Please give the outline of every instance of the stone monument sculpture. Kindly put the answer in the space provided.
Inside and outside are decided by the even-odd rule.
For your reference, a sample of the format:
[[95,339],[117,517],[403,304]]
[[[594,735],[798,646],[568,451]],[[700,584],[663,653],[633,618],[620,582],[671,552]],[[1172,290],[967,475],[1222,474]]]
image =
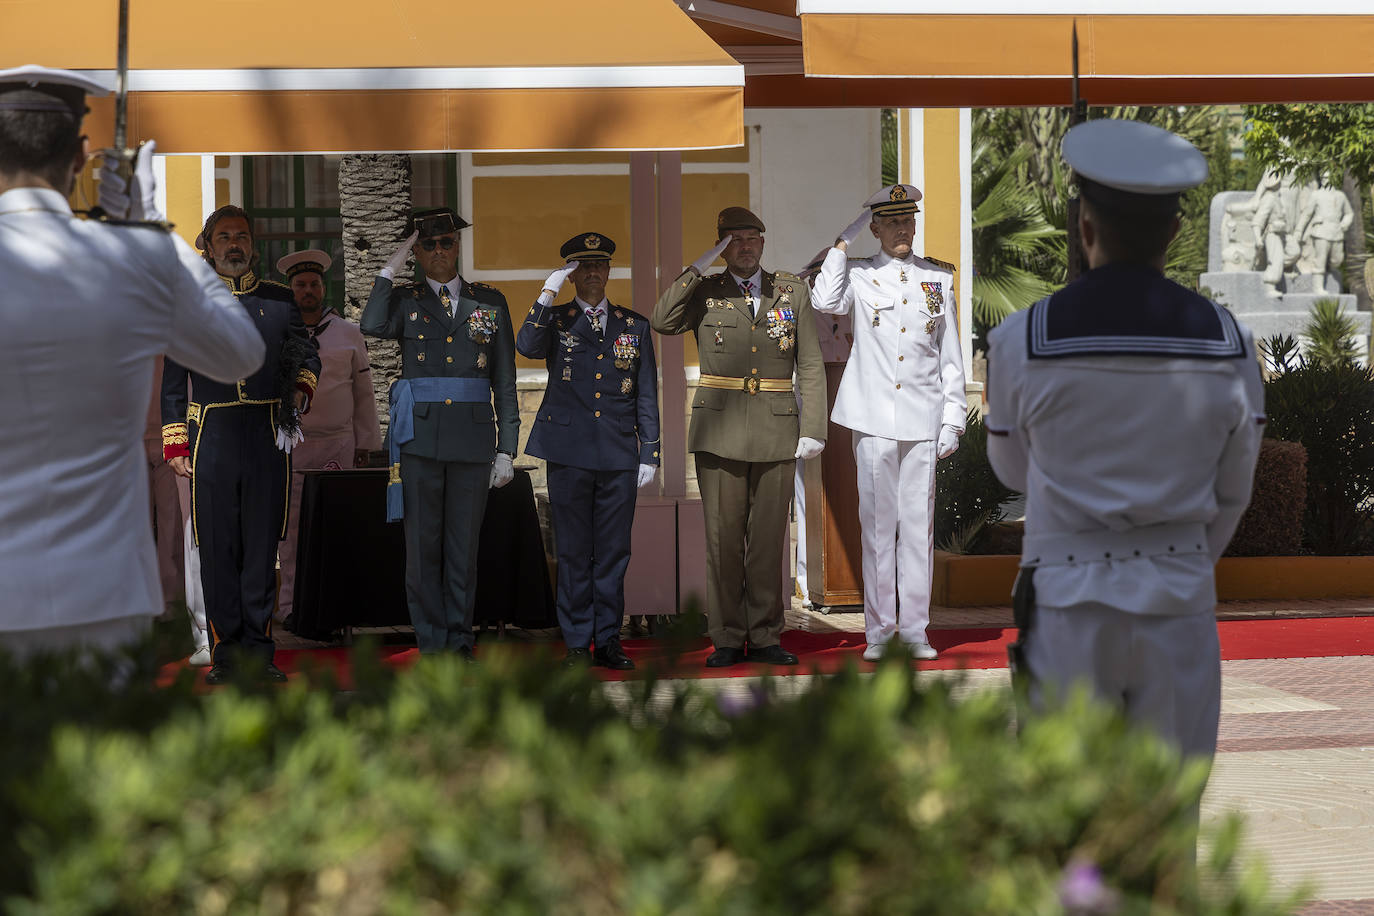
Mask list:
[[1234,312],[1262,339],[1282,333],[1298,340],[1311,315],[1313,305],[1318,299],[1334,298],[1357,323],[1357,340],[1367,349],[1372,314],[1356,310],[1356,296],[1342,293],[1340,270],[1345,258],[1344,235],[1356,216],[1343,192],[1337,187],[1310,182],[1300,186],[1291,175],[1283,175],[1267,171],[1253,191],[1228,191],[1215,195],[1211,203],[1208,271],[1199,277],[1199,286]]

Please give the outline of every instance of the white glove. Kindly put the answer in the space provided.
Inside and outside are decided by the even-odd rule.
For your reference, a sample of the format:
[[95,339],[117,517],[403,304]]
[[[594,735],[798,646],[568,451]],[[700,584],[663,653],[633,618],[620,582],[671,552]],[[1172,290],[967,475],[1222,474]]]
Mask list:
[[404,267],[411,253],[411,249],[418,238],[418,230],[411,234],[389,258],[385,265],[379,270],[378,275],[394,280],[395,274]]
[[714,247],[700,257],[690,265],[692,270],[699,275],[703,274],[715,261],[733,239],[733,235],[728,233]]
[[500,488],[510,483],[514,476],[513,461],[512,456],[499,452],[495,456],[489,482],[489,486],[493,488]]
[[820,454],[823,450],[825,446],[824,442],[805,436],[799,438],[794,458],[805,460],[813,458]]
[[156,182],[153,170],[153,158],[156,148],[155,141],[149,140],[136,151],[131,179],[127,182],[119,172],[121,154],[112,148],[103,150],[98,196],[98,204],[107,215],[115,219],[142,221],[160,221],[164,218],[156,206]]
[[860,213],[858,217],[841,232],[837,239],[836,247],[840,247],[839,242],[843,242],[846,248],[853,243],[864,227],[872,223],[872,212],[866,207]]
[[[280,450],[289,455],[294,447],[304,441],[304,436],[298,425],[294,432],[288,434],[285,430],[279,427],[276,430],[276,447]],[[299,423],[299,414],[296,421]]]
[[937,447],[937,459],[943,459],[949,457],[958,449],[960,433],[953,426],[943,425],[939,435]]
[[571,261],[564,267],[554,271],[548,277],[538,298],[540,304],[547,306],[552,304],[569,275],[576,270],[581,262]]
[[637,480],[637,488],[643,488],[654,480],[657,469],[654,465],[640,463],[638,467]]

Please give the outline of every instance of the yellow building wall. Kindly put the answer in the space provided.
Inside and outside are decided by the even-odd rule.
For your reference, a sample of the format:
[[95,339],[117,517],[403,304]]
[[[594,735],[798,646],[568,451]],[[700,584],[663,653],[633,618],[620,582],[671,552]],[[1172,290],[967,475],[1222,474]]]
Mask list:
[[[925,183],[922,204],[925,221],[925,245],[922,253],[957,265],[962,263],[961,226],[960,113],[958,109],[925,109],[923,138]],[[956,318],[966,304],[956,299]],[[960,279],[957,272],[953,281],[955,290],[959,288]]]

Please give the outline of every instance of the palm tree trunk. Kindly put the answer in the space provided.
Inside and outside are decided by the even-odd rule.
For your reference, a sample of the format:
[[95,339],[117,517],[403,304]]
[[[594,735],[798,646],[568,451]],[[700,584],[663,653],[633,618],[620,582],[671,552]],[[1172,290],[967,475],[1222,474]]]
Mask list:
[[1365,237],[1364,206],[1361,186],[1351,175],[1350,171],[1346,170],[1343,177],[1343,190],[1353,210],[1355,217],[1345,235],[1346,258],[1345,271],[1350,291],[1357,296],[1357,308],[1362,311],[1371,310],[1371,290],[1367,289],[1365,267],[1367,256]]
[[[370,293],[375,275],[402,240],[406,220],[411,208],[411,161],[409,155],[349,155],[342,159],[339,170],[339,189],[345,276],[346,317],[357,322]],[[374,387],[383,428],[387,425],[388,393],[391,383],[399,377],[401,368],[398,345],[392,341],[369,339],[368,344]]]

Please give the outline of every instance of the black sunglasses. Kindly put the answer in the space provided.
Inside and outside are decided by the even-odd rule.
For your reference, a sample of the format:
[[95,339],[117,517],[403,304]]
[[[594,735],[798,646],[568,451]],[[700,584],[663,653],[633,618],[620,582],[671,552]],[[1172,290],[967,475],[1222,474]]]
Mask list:
[[445,250],[450,250],[456,243],[456,239],[449,237],[435,239],[424,239],[419,242],[420,246],[426,251],[434,251],[436,246],[441,247]]

